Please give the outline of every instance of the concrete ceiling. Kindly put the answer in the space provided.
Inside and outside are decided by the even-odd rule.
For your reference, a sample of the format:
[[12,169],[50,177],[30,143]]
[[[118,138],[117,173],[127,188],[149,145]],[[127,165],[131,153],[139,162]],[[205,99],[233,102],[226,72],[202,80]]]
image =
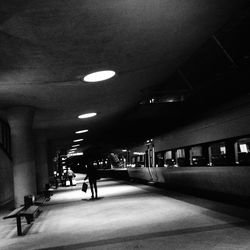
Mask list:
[[[166,104],[155,107],[146,106],[142,108],[139,103],[159,86],[164,86],[164,91],[192,89],[187,80],[185,85],[179,86],[169,80],[172,74],[182,66],[184,62],[231,18],[244,8],[247,1],[241,0],[142,0],[66,0],[21,1],[1,0],[0,11],[0,107],[4,109],[14,106],[28,105],[36,109],[33,126],[34,130],[44,130],[50,141],[58,145],[70,147],[73,139],[78,138],[73,134],[78,129],[89,129],[83,147],[96,143],[101,142],[113,145],[132,142],[136,133],[140,134],[141,127],[147,127],[145,123],[138,124],[139,121],[148,121],[148,127],[156,119],[162,119],[161,114],[169,114],[174,121],[183,111],[181,105],[177,104],[170,107]],[[117,75],[112,79],[97,83],[85,83],[80,80],[83,75],[102,69],[111,69],[116,71]],[[98,112],[97,117],[81,120],[76,116],[88,112]]]

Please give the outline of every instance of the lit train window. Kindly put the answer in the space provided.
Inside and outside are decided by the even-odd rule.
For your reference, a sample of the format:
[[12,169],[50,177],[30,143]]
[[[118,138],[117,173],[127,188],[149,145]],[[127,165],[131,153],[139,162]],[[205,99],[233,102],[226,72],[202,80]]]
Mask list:
[[236,142],[236,163],[239,165],[250,165],[250,138],[242,138]]
[[131,160],[134,165],[135,162],[135,157],[131,157],[133,158]]
[[156,158],[155,159],[156,163],[156,167],[164,167],[164,157],[162,152],[158,152],[160,153],[156,153]]
[[179,166],[185,166],[186,164],[185,154],[185,150],[183,149],[177,149],[176,152],[176,165]]
[[210,165],[218,166],[222,165],[221,166],[227,165],[226,151],[226,147],[225,142],[220,142],[218,143],[217,143],[210,145],[209,149],[209,153]]
[[190,152],[190,165],[195,166],[206,166],[207,164],[207,160],[202,149],[202,146],[193,146],[195,147],[191,147]]
[[136,167],[140,167],[141,168],[145,167],[144,156],[145,155],[140,155],[137,157],[136,166]]
[[170,151],[166,151],[164,155],[164,167],[174,167],[176,165],[176,161],[174,157],[174,155],[172,151],[173,150],[168,150]]

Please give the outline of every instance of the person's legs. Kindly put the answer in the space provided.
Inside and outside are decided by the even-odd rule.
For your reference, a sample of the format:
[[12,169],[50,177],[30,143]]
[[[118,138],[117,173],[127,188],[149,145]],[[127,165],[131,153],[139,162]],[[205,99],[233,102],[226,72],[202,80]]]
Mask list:
[[94,194],[93,185],[93,181],[91,180],[92,181],[89,180],[90,187],[92,196],[90,197],[93,198],[94,198]]
[[92,183],[94,184],[95,194],[95,198],[98,198],[97,191],[97,184],[96,180]]
[[70,186],[73,186],[72,180],[72,176],[69,176]]

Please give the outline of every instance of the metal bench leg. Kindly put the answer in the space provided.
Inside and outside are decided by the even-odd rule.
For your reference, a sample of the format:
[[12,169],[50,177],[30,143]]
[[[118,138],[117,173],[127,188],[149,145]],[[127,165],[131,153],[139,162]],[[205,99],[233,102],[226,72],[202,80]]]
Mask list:
[[16,217],[17,227],[17,232],[18,236],[22,236],[21,220],[21,217],[19,216]]
[[25,216],[27,223],[28,224],[32,224],[30,223],[34,220],[32,215],[29,215]]

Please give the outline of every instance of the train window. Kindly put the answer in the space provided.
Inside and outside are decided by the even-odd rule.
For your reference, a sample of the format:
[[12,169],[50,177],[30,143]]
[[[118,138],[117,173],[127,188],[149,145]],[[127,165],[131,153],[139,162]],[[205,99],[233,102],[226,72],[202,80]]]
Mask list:
[[235,152],[236,150],[236,163],[239,165],[249,165],[250,163],[250,138],[243,138],[239,140],[236,143]]
[[185,154],[185,150],[183,149],[177,149],[176,152],[176,162],[177,166],[185,166],[186,164]]
[[137,156],[133,156],[131,160],[131,167],[136,167],[140,168],[145,167],[145,159],[144,155],[135,155]]
[[135,157],[132,157],[131,161],[133,165],[134,163],[135,165]]
[[160,153],[156,153],[156,167],[164,167],[164,156],[162,152],[158,152]]
[[190,165],[195,166],[205,166],[207,164],[207,160],[202,148],[202,146],[193,146],[195,147],[191,147],[190,152]]
[[227,165],[226,151],[226,147],[225,142],[221,142],[217,143],[210,145],[209,150],[209,164],[211,165],[218,166],[222,165]]
[[144,155],[140,155],[140,158],[138,163],[140,167],[145,167],[145,159]]
[[169,151],[166,151],[164,155],[164,167],[171,167],[175,166],[176,162],[175,163],[175,158],[173,158],[173,153],[170,149]]

